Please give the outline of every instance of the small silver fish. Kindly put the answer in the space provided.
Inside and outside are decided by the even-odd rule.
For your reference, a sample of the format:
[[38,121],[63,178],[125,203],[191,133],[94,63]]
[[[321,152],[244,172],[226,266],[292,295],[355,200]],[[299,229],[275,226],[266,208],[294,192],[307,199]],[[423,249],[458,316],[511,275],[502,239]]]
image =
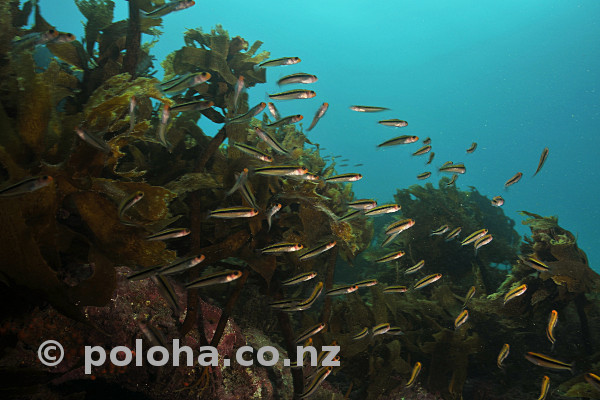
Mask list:
[[295,115],[284,117],[270,124],[265,125],[268,127],[277,127],[282,125],[286,125],[296,123],[302,120],[303,116],[299,114]]
[[476,150],[477,146],[477,143],[475,142],[473,142],[470,147],[465,151],[468,153],[472,153]]
[[545,163],[549,153],[549,151],[548,147],[547,147],[543,149],[538,165],[538,166],[533,176],[537,175],[537,174],[542,168],[544,164]]
[[418,263],[413,266],[409,268],[405,271],[405,274],[412,274],[418,271],[423,268],[425,264],[425,260],[420,260]]
[[435,154],[435,152],[431,152],[428,160],[426,163],[426,165],[432,164],[430,163],[433,161]]
[[76,127],[75,131],[80,138],[87,143],[99,150],[103,152],[108,154],[112,151],[110,146],[103,140],[97,137],[90,134],[86,131],[80,127]]
[[265,167],[255,168],[255,174],[263,175],[276,176],[289,176],[293,175],[296,176],[300,175],[304,175],[309,172],[305,167],[297,166],[269,166]]
[[359,200],[355,200],[347,204],[351,208],[362,210],[369,210],[375,208],[377,205],[377,201],[376,201],[372,199],[363,199]]
[[491,201],[492,206],[494,206],[499,207],[503,205],[505,201],[501,196],[495,196]]
[[281,284],[285,286],[294,285],[300,283],[305,282],[314,278],[317,276],[317,273],[313,271],[309,272],[308,272],[297,275],[292,278],[289,279],[281,282]]
[[242,172],[238,174],[236,173],[237,177],[236,181],[233,187],[226,193],[226,197],[231,195],[232,194],[237,190],[242,187],[242,186],[246,180],[247,180],[249,171],[248,168],[244,168]]
[[253,107],[245,113],[240,115],[237,115],[230,119],[226,119],[225,123],[226,125],[236,123],[243,123],[248,121],[260,114],[266,107],[266,103],[262,102],[257,105]]
[[355,285],[344,285],[346,286],[342,286],[328,290],[326,293],[327,296],[333,296],[347,294],[351,293],[357,290],[359,288]]
[[416,136],[406,135],[401,135],[403,136],[396,137],[386,141],[378,145],[377,147],[382,147],[413,143],[419,140],[420,139]]
[[431,172],[425,172],[418,175],[417,174],[417,179],[421,180],[425,180],[429,178],[431,176]]
[[281,78],[276,82],[280,86],[293,83],[308,84],[316,82],[319,79],[315,75],[304,73],[297,73],[288,75]]
[[240,278],[242,276],[242,272],[238,270],[231,271],[225,271],[203,276],[191,282],[186,285],[186,289],[190,289],[204,287],[224,283],[228,283]]
[[304,99],[308,99],[316,96],[316,92],[309,90],[305,90],[295,89],[287,91],[272,94],[268,94],[270,98],[276,100]]
[[362,174],[354,173],[348,173],[344,174],[336,175],[325,179],[326,182],[353,182],[362,179]]
[[466,172],[466,168],[463,163],[457,164],[455,164],[451,162],[448,162],[441,167],[439,169],[440,172],[452,173],[463,174]]
[[446,223],[445,225],[443,225],[437,229],[433,230],[430,235],[431,236],[437,235],[441,235],[448,231],[449,227]]
[[209,213],[209,217],[229,219],[236,218],[247,218],[256,216],[258,214],[258,210],[252,208],[246,207],[230,207],[228,208],[223,208],[212,211]]
[[123,217],[126,211],[141,200],[144,196],[144,192],[140,191],[137,191],[132,194],[124,198],[120,204],[118,208],[118,213],[119,219],[123,219]]
[[265,61],[259,64],[258,67],[262,68],[275,66],[290,65],[296,64],[302,61],[299,57],[281,57],[283,58],[279,58]]
[[27,49],[32,48],[38,45],[43,45],[53,40],[58,37],[59,33],[56,29],[50,29],[44,32],[32,32],[28,34],[21,37],[20,39],[11,41],[11,45],[13,50],[19,52]]
[[319,108],[316,113],[307,131],[311,131],[316,125],[319,120],[323,117],[328,109],[330,103],[324,102]]
[[164,266],[157,271],[158,274],[164,275],[168,275],[180,273],[193,267],[204,261],[205,257],[203,254],[199,256],[189,257],[189,258],[178,260],[168,265]]
[[237,81],[234,90],[234,99],[233,97],[234,113],[236,113],[237,112],[238,102],[239,97],[242,92],[243,91],[245,86],[244,81],[244,77],[240,75],[240,76]]
[[191,231],[186,228],[173,228],[165,230],[146,236],[145,239],[149,241],[160,241],[175,238],[183,237],[189,235]]
[[191,7],[195,5],[195,1],[187,0],[182,0],[178,1],[173,1],[165,4],[161,6],[150,12],[140,11],[140,12],[143,17],[155,19],[160,18],[172,12],[179,11]]
[[258,127],[255,127],[255,131],[256,135],[266,143],[274,150],[278,153],[286,155],[290,153],[285,149],[282,146],[275,138],[266,131]]
[[378,123],[385,126],[394,127],[405,127],[409,124],[406,121],[398,119],[389,119],[385,120],[382,120],[378,121]]
[[5,197],[16,196],[35,191],[49,185],[53,182],[53,178],[50,176],[43,176],[37,177],[29,178],[14,184],[6,187],[0,190],[0,197]]
[[256,148],[250,146],[242,143],[234,143],[233,146],[244,153],[249,155],[255,158],[265,162],[273,162],[273,158],[269,155]]
[[130,100],[129,116],[130,118],[130,127],[128,133],[130,133],[134,130],[135,124],[135,111],[137,107],[137,102],[136,98],[133,94]]
[[416,151],[411,155],[416,156],[417,156],[425,154],[431,151],[432,147],[431,145],[425,145],[418,150]]
[[383,214],[392,213],[399,211],[401,208],[401,206],[397,204],[387,204],[379,206],[378,206],[368,210],[363,213],[367,216],[379,215]]
[[520,172],[518,172],[512,177],[503,185],[506,187],[508,187],[516,183],[522,178],[523,174]]
[[336,241],[332,241],[324,244],[322,244],[310,249],[299,257],[299,261],[304,261],[311,258],[315,257],[329,250],[334,247],[337,243]]
[[175,113],[189,111],[201,111],[210,108],[214,106],[214,101],[198,100],[183,103],[179,103],[169,108],[171,113]]
[[167,141],[166,136],[166,128],[168,121],[170,117],[170,108],[168,104],[164,104],[161,116],[161,120],[157,132],[157,140],[165,147],[169,149],[170,145]]
[[269,101],[268,106],[269,111],[275,120],[279,120],[281,118],[279,113],[274,103],[270,102]]
[[304,248],[303,244],[283,242],[270,245],[260,250],[264,254],[275,254],[289,252],[293,252],[298,251]]
[[172,95],[177,94],[201,84],[207,81],[211,78],[211,74],[208,72],[200,72],[196,73],[189,73],[179,77],[176,77],[160,84],[159,87],[163,93]]
[[350,105],[350,109],[354,111],[368,113],[386,111],[384,110],[389,110],[389,108],[373,106],[355,105],[351,106]]
[[282,205],[279,203],[275,203],[266,213],[266,214],[268,225],[268,231],[270,231],[272,222],[272,218],[280,209],[281,211]]

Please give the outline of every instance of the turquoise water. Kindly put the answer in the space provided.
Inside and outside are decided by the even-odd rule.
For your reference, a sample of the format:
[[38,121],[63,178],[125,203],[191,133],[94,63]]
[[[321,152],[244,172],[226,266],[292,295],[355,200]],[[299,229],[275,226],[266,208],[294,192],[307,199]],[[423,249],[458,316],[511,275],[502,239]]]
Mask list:
[[[438,167],[447,160],[466,163],[467,173],[456,181],[462,190],[472,185],[489,197],[502,194],[506,201],[504,212],[516,221],[520,233],[527,233],[516,210],[525,210],[543,215],[558,215],[561,226],[579,236],[579,246],[587,253],[591,266],[600,272],[600,243],[597,195],[600,187],[598,122],[600,109],[600,48],[598,44],[600,37],[600,3],[593,1],[501,1],[380,1],[368,6],[366,2],[309,0],[276,2],[199,2],[192,8],[165,16],[162,37],[152,53],[160,60],[183,45],[182,33],[188,28],[202,27],[206,32],[219,23],[233,36],[240,35],[251,43],[260,39],[272,57],[299,56],[302,63],[268,70],[268,83],[250,89],[250,104],[266,100],[266,94],[277,90],[276,79],[292,72],[316,73],[320,80],[314,85],[315,99],[277,103],[282,115],[302,113],[307,126],[321,102],[331,103],[327,115],[307,137],[327,149],[323,152],[351,159],[347,168],[339,168],[340,172],[361,172],[365,178],[353,185],[357,196],[376,198],[381,203],[392,199],[396,189],[419,183],[416,174],[432,170],[431,183],[440,180],[435,169],[424,166],[426,159],[409,155],[420,146],[416,144],[377,150],[376,145],[392,137],[407,134],[430,137],[436,156],[431,167]],[[83,36],[82,17],[71,0],[40,0],[43,16],[60,30]],[[391,111],[375,114],[354,113],[347,108],[354,103],[389,107]],[[377,119],[398,118],[408,121],[408,127],[395,129],[377,125]],[[543,147],[549,147],[551,153],[542,171],[532,179]],[[522,180],[505,192],[503,183],[520,170],[525,174]],[[117,1],[115,20],[127,18],[127,1]],[[479,146],[473,155],[464,152],[474,140]],[[207,135],[216,133],[221,126],[205,126]]]

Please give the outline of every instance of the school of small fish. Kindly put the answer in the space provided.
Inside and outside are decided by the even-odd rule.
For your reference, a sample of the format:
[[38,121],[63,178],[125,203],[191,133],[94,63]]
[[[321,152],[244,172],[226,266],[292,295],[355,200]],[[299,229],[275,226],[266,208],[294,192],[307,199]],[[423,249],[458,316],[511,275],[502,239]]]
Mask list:
[[[211,211],[207,217],[226,219],[251,218],[261,214],[265,215],[270,230],[274,215],[286,207],[277,202],[263,211],[257,204],[248,181],[249,174],[312,180],[322,179],[326,182],[338,183],[355,182],[364,177],[358,173],[345,173],[324,178],[316,176],[300,165],[290,165],[286,159],[290,150],[283,147],[267,129],[297,123],[303,119],[303,115],[280,116],[274,103],[262,102],[244,113],[226,119],[225,124],[247,123],[267,109],[274,121],[254,128],[254,133],[277,154],[270,154],[245,143],[230,143],[231,146],[253,158],[270,165],[244,168],[236,176],[235,184],[227,191],[227,197],[238,191],[250,206],[234,206]],[[205,261],[202,254],[176,260],[168,265],[153,266],[127,276],[130,281],[152,278],[161,294],[176,312],[181,312],[174,288],[166,277],[187,271]],[[271,307],[287,312],[295,312],[309,309],[323,292],[328,296],[343,296],[379,283],[374,278],[324,289],[322,281],[317,282],[308,298],[288,298],[270,302]],[[264,254],[279,254],[297,252],[300,261],[320,256],[336,246],[336,241],[326,241],[307,250],[302,243],[273,243],[259,250]],[[173,113],[209,109],[215,103],[204,101],[191,101],[172,106],[164,105],[158,122],[157,142],[168,148],[168,121]],[[402,207],[397,204],[378,205],[375,199],[359,199],[348,204],[350,213],[337,218],[342,221],[361,215],[369,217],[398,212]],[[173,96],[198,85],[208,84],[212,75],[206,71],[176,77],[160,84],[160,91]],[[240,270],[227,270],[204,275],[185,284],[186,289],[194,289],[233,282],[243,276]],[[49,175],[28,179],[1,189],[0,197],[17,196],[29,193],[52,184],[53,180]],[[50,31],[30,35],[13,42],[13,49],[42,45],[49,42],[74,40],[73,35]],[[381,335],[403,335],[402,329],[383,322],[370,328],[366,327],[352,335],[353,341]],[[556,370],[573,370],[573,365],[540,353],[527,352],[524,357],[535,365]],[[386,294],[398,294],[421,289],[441,279],[443,274],[432,273],[415,280],[411,288],[403,285],[388,286],[382,291]],[[310,397],[332,372],[333,367],[317,367],[308,377],[308,382],[300,398]],[[123,224],[136,225],[135,221],[127,219],[127,211],[144,199],[144,192],[138,191],[123,198],[117,209],[119,218]],[[493,237],[485,227],[466,235],[459,246],[473,245],[474,253],[491,242]],[[406,218],[396,221],[385,228],[386,239],[382,244],[383,248],[416,223],[414,219]],[[146,18],[156,18],[193,6],[195,1],[172,1],[142,16]],[[303,89],[292,89],[268,95],[274,101],[314,98],[316,91]],[[74,132],[86,143],[107,154],[112,151],[110,146],[99,137],[80,127]],[[188,228],[169,228],[145,236],[148,241],[177,239],[190,234]],[[316,75],[300,72],[284,76],[277,81],[278,86],[293,84],[311,84],[318,80]],[[476,287],[471,287],[464,300],[463,309],[455,318],[454,330],[461,329],[469,320],[468,302],[476,295]],[[460,237],[461,227],[431,227],[431,236],[451,241]],[[321,322],[300,333],[295,340],[298,345],[312,343],[312,337],[326,329],[326,323]],[[557,339],[555,329],[558,322],[558,311],[551,310],[545,332],[553,350]],[[453,174],[451,185],[467,170],[464,164],[447,161],[438,171]],[[311,271],[298,274],[280,283],[286,287],[299,285],[317,278],[317,272]],[[377,147],[407,145],[419,141],[419,136],[401,135],[382,142]],[[257,68],[267,68],[297,64],[302,61],[297,57],[284,57],[265,61]],[[535,258],[521,256],[519,262],[539,272],[548,271],[549,267]],[[416,157],[429,153],[427,164],[431,163],[435,154],[432,150],[431,139],[427,137],[419,149],[411,154]],[[390,111],[386,106],[351,105],[350,110],[362,113],[376,113]],[[316,111],[307,131],[313,130],[329,109],[330,103],[324,102]],[[234,91],[233,112],[236,113],[240,95],[245,90],[244,77],[239,75]],[[504,305],[527,291],[527,284],[508,290],[503,299]],[[408,121],[394,118],[376,121],[379,125],[396,128],[408,127]],[[402,251],[395,251],[378,258],[375,263],[396,262],[406,254]],[[415,362],[405,387],[415,385],[422,368],[422,362]],[[504,369],[511,347],[506,342],[497,357],[497,366]],[[425,270],[426,260],[421,260],[404,271],[406,276]],[[538,174],[547,160],[549,149],[544,147],[533,177]],[[132,96],[130,107],[130,132],[135,126],[136,99]],[[588,372],[584,379],[600,391],[600,377]],[[545,399],[549,391],[550,379],[544,375],[539,400]],[[505,182],[504,187],[512,186],[521,180],[523,173],[518,172]],[[140,326],[146,335],[161,341],[158,333],[153,333],[152,326]],[[490,204],[500,207],[505,203],[501,196],[495,196]],[[431,176],[431,170],[417,174],[417,179],[424,180]],[[474,141],[466,151],[469,155],[478,148]],[[303,360],[296,360],[296,367],[303,367]],[[273,164],[275,159],[282,160],[281,164]]]

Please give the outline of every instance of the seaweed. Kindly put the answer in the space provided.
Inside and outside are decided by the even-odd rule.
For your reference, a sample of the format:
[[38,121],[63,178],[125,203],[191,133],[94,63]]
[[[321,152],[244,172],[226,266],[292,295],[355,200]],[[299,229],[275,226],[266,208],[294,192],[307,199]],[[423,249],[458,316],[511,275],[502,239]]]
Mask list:
[[[475,385],[510,379],[516,388],[526,387],[533,375],[520,353],[540,348],[549,311],[560,312],[556,358],[576,357],[579,366],[597,368],[598,290],[599,280],[573,234],[558,225],[558,218],[523,212],[532,235],[521,240],[511,219],[474,188],[459,190],[444,177],[435,188],[431,183],[398,189],[394,200],[402,206],[402,215],[343,219],[354,196],[353,185],[249,174],[248,185],[256,200],[257,216],[230,220],[208,218],[215,209],[250,204],[240,193],[227,194],[241,171],[263,165],[232,146],[243,142],[271,154],[278,162],[299,165],[324,178],[336,173],[335,164],[327,164],[298,125],[270,126],[268,113],[243,123],[227,123],[229,119],[250,109],[245,93],[233,104],[237,79],[243,77],[247,89],[266,82],[265,70],[257,66],[270,56],[259,41],[250,42],[216,25],[213,30],[187,29],[183,46],[161,60],[166,79],[195,72],[210,72],[210,80],[173,96],[161,92],[159,81],[152,77],[152,45],[160,38],[162,19],[140,18],[139,10],[151,11],[165,2],[145,0],[130,1],[130,19],[113,21],[114,2],[106,0],[76,0],[86,20],[84,39],[46,45],[47,62],[37,62],[39,46],[10,51],[12,38],[53,28],[35,5],[35,27],[23,28],[35,2],[0,4],[0,50],[6,50],[0,65],[0,177],[4,186],[35,176],[52,176],[49,186],[15,197],[0,197],[0,257],[7,261],[0,266],[5,299],[19,298],[19,306],[0,319],[0,332],[12,335],[3,345],[30,367],[39,330],[55,333],[65,325],[73,349],[89,336],[105,348],[135,342],[143,324],[196,347],[211,344],[228,355],[243,344],[284,346],[292,359],[298,333],[321,321],[328,327],[312,339],[315,346],[340,344],[343,369],[335,371],[316,396],[341,399],[338,389],[346,391],[346,397],[372,399],[423,395],[424,387],[447,399],[464,397]],[[112,384],[120,390],[135,390],[151,398],[223,397],[224,392],[243,399],[270,391],[265,398],[289,398],[304,391],[303,375],[311,369],[294,369],[284,378],[282,365],[270,369],[166,367],[162,370],[96,370],[97,382],[76,371],[82,355],[73,350],[59,389],[49,383],[55,376],[32,370],[41,382],[29,392],[16,383],[16,395],[74,393],[73,382],[86,381],[94,391]],[[337,284],[376,278],[380,284],[342,296],[319,298],[309,310],[283,313],[268,306],[271,301],[305,296],[315,284],[291,287],[281,284],[292,275],[314,270],[327,291]],[[128,274],[169,263],[178,258],[201,255],[205,261],[180,275],[161,278],[166,291],[149,280],[130,282]],[[484,227],[495,239],[475,254],[473,248],[429,233],[443,224],[462,228],[461,237]],[[320,256],[305,261],[296,254],[263,255],[261,249],[275,242],[298,242],[308,249],[335,240],[336,246]],[[185,291],[184,285],[208,272],[239,269],[243,276],[232,284]],[[204,110],[172,113],[167,123],[160,122],[163,107],[195,100],[213,101],[213,106]],[[404,217],[415,219],[416,225],[383,248],[383,227]],[[191,229],[189,236],[169,241],[147,241],[147,236],[175,224]],[[579,375],[559,386],[561,395],[594,397]],[[494,361],[499,348],[508,341],[512,345],[511,370],[499,371]],[[277,155],[254,133],[261,126],[289,152]],[[413,282],[434,271],[443,274],[441,281],[416,291]],[[384,322],[403,330],[402,336],[372,335],[373,327]],[[517,261],[518,255],[535,257],[550,268],[539,273]],[[415,388],[404,387],[415,361],[423,363],[423,371]],[[81,129],[110,148],[104,152],[77,137],[74,130]],[[404,258],[374,267],[374,260],[389,252],[403,250]],[[526,283],[527,292],[505,304],[502,299],[510,288]],[[122,213],[119,206],[138,191],[144,197]],[[465,306],[470,313],[466,324],[454,329],[455,319]],[[403,272],[423,258],[426,268],[413,276]],[[408,292],[390,294],[383,291],[388,285],[407,285]],[[267,225],[266,212],[275,203],[283,204]],[[372,333],[359,341],[352,338],[366,326]],[[169,146],[155,137],[163,124]],[[152,35],[154,41],[142,44],[141,33]],[[467,303],[465,296],[471,285],[477,290]]]

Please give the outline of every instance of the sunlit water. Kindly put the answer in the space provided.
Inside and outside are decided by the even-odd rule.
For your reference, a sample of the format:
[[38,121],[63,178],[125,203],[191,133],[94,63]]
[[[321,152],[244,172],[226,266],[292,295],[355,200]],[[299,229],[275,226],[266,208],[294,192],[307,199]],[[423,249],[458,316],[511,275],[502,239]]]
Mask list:
[[[192,8],[165,16],[162,38],[152,51],[159,61],[182,46],[184,29],[202,27],[206,32],[219,23],[233,36],[240,35],[251,43],[260,39],[273,57],[299,56],[302,63],[268,70],[268,83],[250,89],[250,105],[267,99],[266,94],[277,91],[276,79],[292,72],[316,73],[320,80],[311,87],[318,92],[314,99],[276,102],[283,115],[302,113],[307,127],[321,102],[331,103],[327,115],[307,137],[327,149],[323,153],[351,159],[339,172],[361,172],[365,178],[353,185],[357,197],[377,198],[381,203],[391,200],[396,189],[419,183],[415,175],[432,170],[431,182],[438,186],[436,168],[446,161],[465,162],[468,172],[456,181],[461,190],[473,186],[489,198],[501,194],[506,200],[505,213],[516,221],[519,233],[528,233],[516,211],[525,210],[543,215],[558,215],[560,225],[579,236],[579,246],[587,253],[593,268],[600,272],[600,247],[598,199],[600,188],[599,136],[600,26],[600,3],[593,1],[452,1],[381,1],[377,2],[290,0],[266,2],[199,2]],[[69,31],[82,38],[84,18],[70,0],[40,0],[44,17],[62,31]],[[420,143],[377,150],[376,144],[403,133],[431,138],[436,156],[431,166],[424,166],[427,156],[411,157]],[[347,108],[353,104],[386,106],[392,110],[375,114],[356,113]],[[382,127],[375,121],[396,117],[409,121],[406,128]],[[542,150],[546,145],[551,152],[542,172],[532,179]],[[503,183],[520,170],[525,174],[522,180],[505,192]],[[115,20],[127,18],[127,2],[117,1]],[[216,134],[220,125],[202,125],[208,135]],[[473,155],[464,152],[474,140],[479,146]]]

